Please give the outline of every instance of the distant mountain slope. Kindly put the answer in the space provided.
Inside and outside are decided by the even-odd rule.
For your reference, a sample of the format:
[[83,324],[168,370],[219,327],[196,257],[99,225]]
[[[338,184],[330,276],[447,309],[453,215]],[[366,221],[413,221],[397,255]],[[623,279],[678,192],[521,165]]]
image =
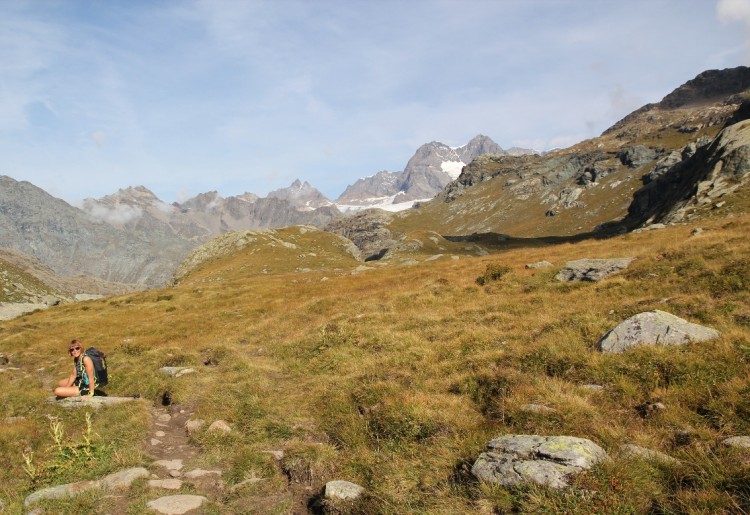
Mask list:
[[[504,150],[487,136],[478,135],[462,147],[452,148],[440,142],[433,142],[422,145],[408,162],[403,172],[391,172],[383,171],[373,176],[361,179],[348,187],[336,201],[343,209],[355,207],[384,207],[388,204],[400,204],[407,208],[413,201],[432,199],[452,180],[459,176],[463,167],[477,157],[486,154],[507,154]],[[534,153],[523,149],[514,149],[515,153]]]

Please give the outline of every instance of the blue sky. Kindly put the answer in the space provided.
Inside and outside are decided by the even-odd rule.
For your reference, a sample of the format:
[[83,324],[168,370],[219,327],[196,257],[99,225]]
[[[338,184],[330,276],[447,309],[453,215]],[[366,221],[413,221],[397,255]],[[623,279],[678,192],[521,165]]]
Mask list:
[[750,65],[750,0],[328,0],[34,1],[8,0],[0,2],[0,174],[28,181],[69,202],[106,195],[126,186],[144,185],[168,203],[216,189],[223,196],[252,192],[262,196],[301,178],[334,199],[359,178],[382,170],[401,171],[420,144],[436,140],[457,147],[481,132],[505,148],[516,146],[547,150],[595,136],[644,103],[654,102],[704,70]]

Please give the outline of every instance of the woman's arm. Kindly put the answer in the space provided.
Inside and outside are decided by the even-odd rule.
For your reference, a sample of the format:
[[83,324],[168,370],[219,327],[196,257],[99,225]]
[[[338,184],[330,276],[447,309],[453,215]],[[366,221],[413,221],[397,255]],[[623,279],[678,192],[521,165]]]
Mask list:
[[88,395],[93,396],[95,391],[96,381],[93,362],[90,357],[84,355],[83,359],[84,367],[89,380],[89,391]]

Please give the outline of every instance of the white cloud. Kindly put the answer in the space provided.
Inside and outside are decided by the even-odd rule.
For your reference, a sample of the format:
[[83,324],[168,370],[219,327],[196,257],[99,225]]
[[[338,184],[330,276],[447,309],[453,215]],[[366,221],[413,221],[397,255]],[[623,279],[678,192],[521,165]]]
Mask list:
[[725,23],[740,22],[750,27],[750,0],[718,0],[717,9],[719,20]]
[[134,220],[142,216],[143,212],[140,207],[123,204],[120,204],[112,208],[96,204],[84,203],[82,207],[90,216],[96,220],[104,221],[111,224],[118,225],[122,225]]

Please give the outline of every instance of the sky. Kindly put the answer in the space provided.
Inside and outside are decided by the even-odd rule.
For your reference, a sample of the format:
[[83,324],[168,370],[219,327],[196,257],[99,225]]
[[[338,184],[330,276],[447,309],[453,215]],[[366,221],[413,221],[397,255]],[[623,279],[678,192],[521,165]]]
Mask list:
[[129,186],[144,185],[165,202],[182,201],[203,192],[218,191],[223,197],[250,192],[263,196],[300,178],[334,199],[358,179],[384,170],[400,172],[420,145],[433,141],[461,147],[477,134],[487,135],[505,149],[514,146],[544,150],[565,147],[597,135],[636,108],[661,98],[702,71],[750,65],[750,0],[180,0],[1,0],[0,5],[0,174],[29,182],[68,202],[99,198]]

